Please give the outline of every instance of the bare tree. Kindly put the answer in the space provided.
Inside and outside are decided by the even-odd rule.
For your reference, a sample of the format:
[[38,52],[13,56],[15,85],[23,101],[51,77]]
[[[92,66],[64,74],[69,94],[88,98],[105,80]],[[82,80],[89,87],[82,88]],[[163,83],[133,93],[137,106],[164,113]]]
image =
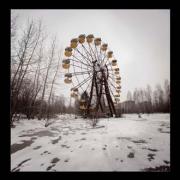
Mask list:
[[[49,96],[48,101],[48,106],[51,106],[50,105],[50,102],[52,95],[54,85],[56,78],[59,68],[60,60],[61,62],[61,56],[59,52],[58,57],[58,61],[56,69],[54,75],[52,82]],[[50,112],[49,108],[50,107],[48,107],[47,114],[47,122],[45,126],[48,124],[48,123]],[[55,48],[54,45],[53,48]],[[51,58],[53,58],[52,56]]]
[[16,110],[16,106],[18,105],[18,97],[24,80],[26,76],[32,61],[33,61],[36,49],[37,49],[42,32],[42,26],[40,21],[38,25],[33,21],[31,21],[27,26],[23,33],[22,37],[21,38],[18,42],[18,46],[17,53],[15,57],[16,65],[16,69],[14,65],[13,67],[14,68],[11,72],[12,77],[11,80],[11,113],[10,117],[11,119],[11,123],[13,123],[13,116]]
[[[45,80],[44,81],[42,94],[41,99],[42,103],[44,100],[45,94],[47,82],[50,69],[51,68],[54,57],[55,49],[55,45],[56,39],[53,39],[51,45],[50,52],[48,58],[48,64],[45,76]],[[43,104],[40,105],[40,106],[38,118],[40,120],[42,117],[42,110]]]

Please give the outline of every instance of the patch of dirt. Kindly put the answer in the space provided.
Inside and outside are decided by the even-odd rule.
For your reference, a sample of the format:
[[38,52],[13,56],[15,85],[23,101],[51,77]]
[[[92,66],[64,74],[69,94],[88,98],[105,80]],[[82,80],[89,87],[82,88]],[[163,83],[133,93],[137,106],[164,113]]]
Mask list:
[[157,152],[159,150],[150,148],[143,147],[142,149],[146,149],[150,151]]
[[148,159],[149,161],[154,160],[154,156],[157,154],[151,154],[151,153],[147,155],[148,157]]
[[29,146],[34,142],[32,138],[29,140],[23,140],[23,143],[21,144],[12,144],[11,147],[11,154],[12,154],[27,147]]
[[57,158],[53,158],[51,161],[52,165],[48,166],[46,170],[48,171],[52,169],[52,167],[54,167],[59,160],[60,162],[60,159],[56,157]]
[[130,158],[134,158],[134,153],[132,152],[130,152],[127,157]]
[[53,165],[48,166],[46,170],[48,171],[49,170],[53,167],[55,166],[55,164],[51,164]]
[[131,141],[137,144],[148,143],[146,141],[141,139],[142,140],[133,140]]
[[164,166],[160,166],[153,168],[151,167],[143,169],[143,171],[150,172],[169,172],[170,170],[170,166],[166,166],[162,165]]
[[28,161],[32,159],[30,158],[27,159],[18,164],[17,167],[14,168],[13,167],[12,172],[16,172],[21,170],[20,169],[19,167],[23,166],[21,165]]
[[53,133],[47,130],[43,130],[43,131],[36,132],[28,134],[24,134],[18,137],[30,137],[34,136],[43,137],[43,136],[54,137],[56,133]]
[[35,150],[41,148],[43,146],[37,146],[33,148]]
[[170,164],[170,162],[166,160],[164,160],[164,163],[169,164]]
[[169,133],[167,134],[171,133],[169,131],[165,131],[161,128],[158,128],[158,131],[161,133]]
[[57,158],[53,158],[51,161],[51,163],[57,163],[60,159],[56,157]]
[[69,160],[70,159],[65,159],[64,162],[68,162]]
[[64,144],[62,144],[61,147],[65,148],[69,148],[71,147]]
[[52,154],[50,152],[46,151],[45,151],[39,155],[48,154]]

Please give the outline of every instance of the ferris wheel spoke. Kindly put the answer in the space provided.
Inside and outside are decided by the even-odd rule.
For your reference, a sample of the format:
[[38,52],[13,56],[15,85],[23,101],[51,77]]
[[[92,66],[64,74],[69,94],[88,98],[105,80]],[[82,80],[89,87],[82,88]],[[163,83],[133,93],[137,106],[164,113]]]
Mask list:
[[83,62],[78,58],[74,55],[71,55],[76,59],[78,60],[70,59],[70,60],[80,63],[85,64],[83,65],[90,67],[94,67],[91,65],[87,64]]
[[[78,76],[75,76],[78,83],[80,83],[78,78],[76,77]],[[75,73],[75,67],[73,65],[73,69]],[[81,88],[83,92],[83,88],[81,86]],[[73,63],[74,65],[74,60]],[[73,82],[73,81],[72,80],[72,82]]]
[[97,60],[99,61],[100,60],[99,57],[97,47],[95,44],[95,49],[97,56]]
[[90,53],[89,52],[83,44],[82,45],[83,49],[85,50],[88,57],[90,56],[92,59],[91,64],[93,60],[94,60],[92,54]]
[[76,72],[72,73],[71,72],[72,76],[75,75],[80,75],[92,73],[92,71],[88,71],[78,72],[74,71]]
[[112,82],[111,81],[110,79],[109,82],[112,86],[112,88],[113,86],[116,91],[116,88]]
[[[88,86],[87,86],[85,91],[87,91],[87,89],[88,89],[91,82],[92,81],[89,81]],[[92,76],[91,75],[91,77],[92,77]]]
[[102,50],[100,48],[100,56],[101,64],[102,66],[102,60],[103,62],[102,56],[103,58]]
[[76,52],[77,52],[83,57],[81,58],[85,58],[83,59],[86,60],[86,61],[90,66],[91,64],[90,65],[91,61],[89,63],[89,59],[84,55],[76,48],[75,47]]
[[106,51],[104,52],[104,56],[102,60],[101,65],[105,64],[104,65],[107,63],[104,63],[105,58],[107,58]]
[[115,96],[110,86],[109,85],[109,89],[110,91],[114,98],[114,96]]
[[111,65],[111,62],[108,63],[110,64],[106,64],[109,60],[107,56],[107,59],[106,59],[104,64],[108,65],[107,66]]
[[94,51],[93,51],[92,47],[90,43],[88,43],[89,47],[95,58],[94,60],[98,59],[97,58]]
[[88,69],[80,66],[78,66],[74,64],[69,64],[71,65],[82,69],[86,70]]
[[[83,85],[91,79],[93,75],[92,75],[88,77],[74,87],[75,88],[83,87],[81,86]],[[84,91],[84,90],[83,89],[83,91]]]

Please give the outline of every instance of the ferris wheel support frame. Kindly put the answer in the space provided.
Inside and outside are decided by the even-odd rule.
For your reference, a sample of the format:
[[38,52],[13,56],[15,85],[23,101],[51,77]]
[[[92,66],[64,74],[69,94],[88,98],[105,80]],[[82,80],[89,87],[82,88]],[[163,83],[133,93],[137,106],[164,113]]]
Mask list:
[[104,70],[103,69],[101,70],[102,76],[100,82],[101,82],[100,85],[100,89],[98,89],[96,75],[97,72],[95,70],[95,63],[93,63],[94,65],[93,67],[94,71],[92,81],[90,94],[90,98],[89,98],[86,112],[86,116],[89,116],[90,112],[90,107],[93,94],[94,87],[96,90],[96,94],[98,98],[97,101],[95,111],[97,116],[97,114],[100,106],[101,111],[104,112],[104,110],[101,102],[102,96],[103,92],[102,94],[103,87],[104,87],[106,99],[107,99],[108,104],[110,112],[110,115],[112,118],[114,113],[116,117],[117,116],[115,106],[114,108],[114,104],[110,95],[110,93],[106,77],[105,76]]

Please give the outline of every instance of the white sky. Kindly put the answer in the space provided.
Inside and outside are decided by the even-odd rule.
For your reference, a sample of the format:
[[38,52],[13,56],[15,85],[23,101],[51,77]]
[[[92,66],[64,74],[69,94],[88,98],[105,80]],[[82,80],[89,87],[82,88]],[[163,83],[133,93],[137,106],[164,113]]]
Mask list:
[[[71,39],[76,37],[80,34],[94,34],[95,37],[101,37],[103,41],[108,43],[108,45],[113,52],[119,64],[122,81],[121,87],[122,85],[121,101],[125,101],[128,90],[132,91],[136,88],[145,88],[148,83],[153,87],[159,82],[162,86],[165,79],[170,80],[170,11],[168,10],[12,10],[19,15],[18,23],[22,25],[27,21],[27,18],[31,18],[36,19],[41,18],[47,30],[51,34],[57,34],[58,41],[62,48],[68,46]],[[62,84],[61,93],[68,97],[69,97],[69,93],[64,93],[67,86]]]

